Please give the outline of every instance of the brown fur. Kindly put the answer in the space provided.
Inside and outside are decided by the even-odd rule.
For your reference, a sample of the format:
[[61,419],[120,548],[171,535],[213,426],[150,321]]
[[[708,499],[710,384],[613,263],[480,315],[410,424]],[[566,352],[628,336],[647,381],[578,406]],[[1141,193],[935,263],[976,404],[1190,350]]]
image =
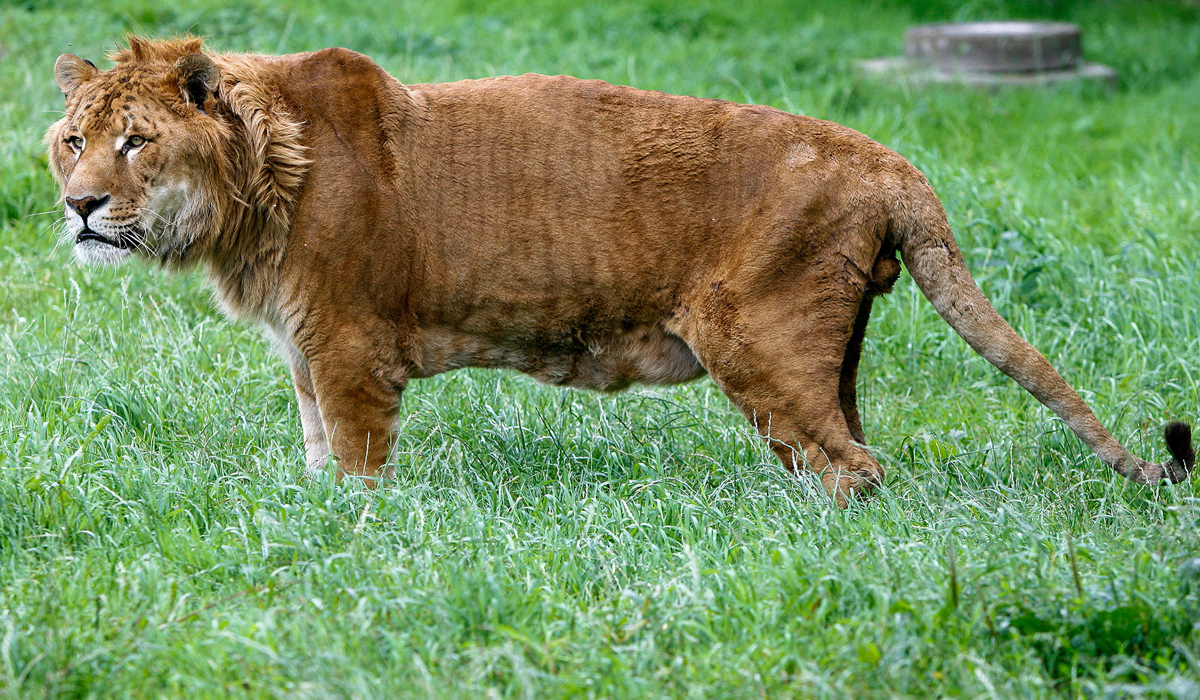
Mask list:
[[[67,116],[47,134],[53,168],[68,197],[111,196],[113,237],[127,235],[119,211],[144,213],[127,228],[142,254],[174,267],[204,264],[228,312],[266,324],[291,362],[311,467],[321,467],[329,443],[342,471],[376,482],[386,462],[401,393],[409,380],[467,366],[513,368],[550,383],[608,391],[636,382],[667,385],[709,373],[789,467],[815,469],[837,500],[880,484],[884,472],[865,447],[855,396],[857,362],[873,297],[889,292],[899,273],[898,254],[940,314],[979,352],[1051,408],[1113,469],[1139,482],[1185,479],[1195,458],[1178,427],[1171,434],[1173,460],[1157,466],[1134,458],[1105,431],[1079,396],[998,316],[970,278],[935,195],[920,172],[892,151],[845,127],[762,107],[675,96],[565,77],[522,76],[426,85],[401,85],[364,56],[340,48],[289,56],[203,55],[198,39],[152,42],[132,37],[111,71],[100,72],[71,56],[61,58],[55,72],[67,98]],[[151,129],[152,140],[128,163],[111,149],[132,129]],[[187,195],[159,206],[171,182]],[[91,143],[77,157],[68,140],[74,134]]]

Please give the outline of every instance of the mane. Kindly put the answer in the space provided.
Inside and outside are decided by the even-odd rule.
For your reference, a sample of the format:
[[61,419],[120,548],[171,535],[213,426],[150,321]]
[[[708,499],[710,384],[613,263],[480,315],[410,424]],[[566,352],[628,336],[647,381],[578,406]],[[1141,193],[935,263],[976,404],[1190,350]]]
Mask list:
[[220,83],[214,94],[218,103],[211,115],[220,123],[212,136],[210,153],[216,166],[204,183],[182,226],[190,229],[183,245],[160,260],[167,266],[179,268],[203,262],[216,285],[220,304],[233,315],[255,317],[270,314],[280,267],[285,255],[292,213],[310,163],[303,142],[303,123],[282,97],[281,80],[269,57],[251,54],[213,54],[206,51],[201,38],[188,36],[157,41],[129,34],[126,47],[107,54],[119,67],[161,63],[170,66],[187,54],[207,53],[220,69]]
[[221,70],[219,100],[233,118],[234,141],[226,151],[228,166],[226,181],[233,203],[231,213],[209,251],[209,272],[215,279],[224,307],[238,315],[262,315],[274,294],[278,269],[284,257],[293,211],[310,164],[303,140],[304,124],[282,97],[274,71],[268,68],[265,57],[245,54],[213,56]]

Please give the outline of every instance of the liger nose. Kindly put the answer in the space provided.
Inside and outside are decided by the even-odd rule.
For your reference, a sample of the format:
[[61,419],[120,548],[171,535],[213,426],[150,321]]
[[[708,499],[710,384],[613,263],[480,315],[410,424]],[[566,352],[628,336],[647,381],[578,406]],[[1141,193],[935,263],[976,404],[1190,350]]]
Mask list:
[[109,200],[109,195],[98,198],[91,196],[87,196],[80,198],[65,197],[66,202],[83,220],[85,224],[89,215],[104,204]]

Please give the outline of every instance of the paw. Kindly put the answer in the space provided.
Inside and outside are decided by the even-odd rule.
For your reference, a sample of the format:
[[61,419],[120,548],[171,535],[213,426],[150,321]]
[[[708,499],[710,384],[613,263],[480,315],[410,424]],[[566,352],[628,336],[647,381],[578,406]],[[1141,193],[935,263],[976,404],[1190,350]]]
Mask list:
[[868,497],[883,484],[885,473],[882,467],[875,465],[869,465],[829,471],[823,476],[822,480],[831,497],[835,499],[840,507],[847,506],[851,498],[859,499]]

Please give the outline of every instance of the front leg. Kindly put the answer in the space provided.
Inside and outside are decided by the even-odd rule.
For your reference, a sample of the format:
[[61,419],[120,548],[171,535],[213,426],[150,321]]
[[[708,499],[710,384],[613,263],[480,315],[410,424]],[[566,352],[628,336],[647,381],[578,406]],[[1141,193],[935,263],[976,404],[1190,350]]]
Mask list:
[[297,353],[293,351],[290,358],[291,370],[299,408],[304,438],[307,471],[310,476],[316,476],[324,470],[329,454],[328,446],[320,409],[317,402],[311,374],[307,361]]
[[395,375],[381,367],[370,343],[361,338],[354,342],[344,336],[336,343],[330,343],[314,352],[308,360],[316,401],[316,408],[333,454],[338,460],[338,480],[347,475],[361,477],[365,485],[374,488],[385,475],[383,470],[392,446],[403,381],[385,380],[384,376]]

